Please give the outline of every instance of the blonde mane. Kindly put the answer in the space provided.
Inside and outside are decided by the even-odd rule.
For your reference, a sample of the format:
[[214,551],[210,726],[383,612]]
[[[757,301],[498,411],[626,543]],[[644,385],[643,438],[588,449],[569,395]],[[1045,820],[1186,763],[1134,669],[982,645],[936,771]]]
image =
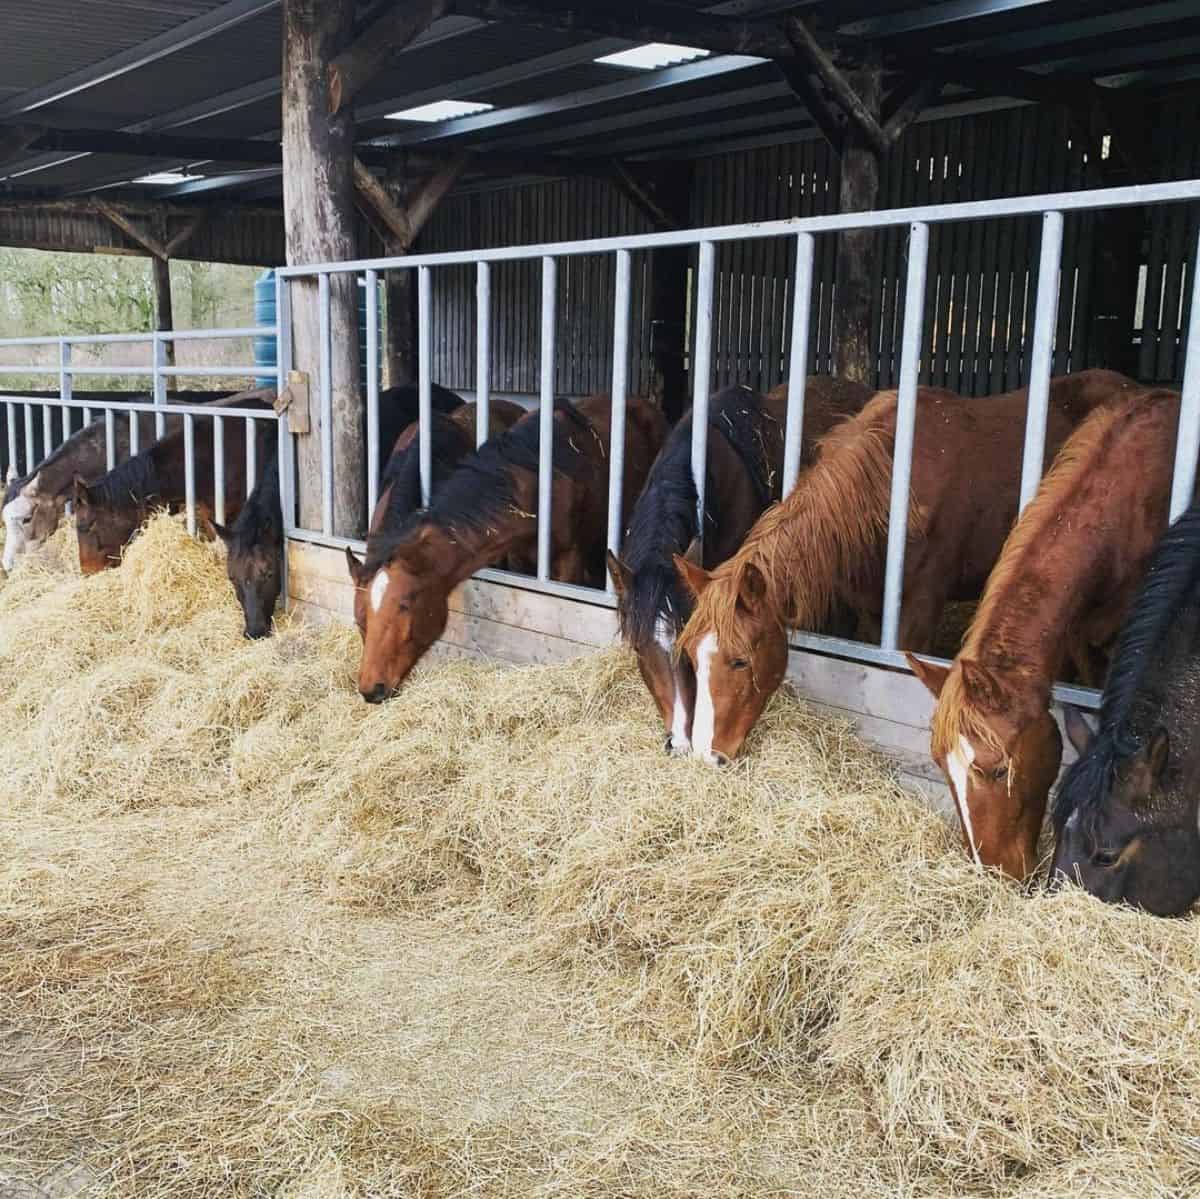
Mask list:
[[[691,649],[711,630],[730,652],[745,657],[751,649],[744,621],[738,618],[738,604],[752,570],[761,578],[766,616],[786,627],[818,627],[828,616],[839,587],[855,585],[878,568],[888,527],[896,403],[895,391],[877,394],[859,414],[839,424],[819,442],[817,461],[802,474],[791,494],[760,517],[737,552],[714,571],[677,643],[680,651]],[[910,502],[910,531],[924,532],[922,514]]]

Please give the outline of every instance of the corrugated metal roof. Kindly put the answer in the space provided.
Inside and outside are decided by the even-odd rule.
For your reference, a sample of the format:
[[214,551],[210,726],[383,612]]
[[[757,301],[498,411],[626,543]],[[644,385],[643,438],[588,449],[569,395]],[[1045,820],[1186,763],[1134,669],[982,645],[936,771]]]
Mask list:
[[[485,150],[664,156],[741,143],[750,136],[793,138],[811,135],[812,123],[773,63],[689,79],[649,92],[645,73],[594,64],[592,59],[622,42],[448,17],[383,71],[355,101],[361,114],[358,138],[404,134],[408,126],[379,120],[380,113],[440,97],[481,99],[502,111],[477,127],[452,123],[420,133],[422,147],[436,149],[441,144]],[[53,84],[93,68],[98,78],[19,117],[68,128],[173,129],[186,136],[237,139],[277,136],[279,126],[280,6],[267,0],[89,0],[85,23],[77,0],[6,0],[0,56],[0,104],[20,109],[23,96],[53,94]],[[816,29],[835,32],[845,45],[874,38],[896,66],[908,55],[952,55],[956,63],[977,60],[992,69],[1098,80],[1113,89],[1200,80],[1200,0],[811,0],[801,8]],[[0,168],[1,188],[20,195],[36,190],[62,194],[102,188],[172,162],[112,155],[29,154]],[[104,70],[104,64],[199,23],[215,30],[180,49],[162,48],[134,69]],[[738,15],[797,7],[776,0],[739,0],[723,7]],[[940,103],[956,107],[976,98],[969,87],[945,90]],[[238,166],[216,163],[199,169],[206,173],[232,174]],[[249,178],[262,188],[262,173],[229,180],[235,190]],[[698,11],[712,5],[691,0]]]

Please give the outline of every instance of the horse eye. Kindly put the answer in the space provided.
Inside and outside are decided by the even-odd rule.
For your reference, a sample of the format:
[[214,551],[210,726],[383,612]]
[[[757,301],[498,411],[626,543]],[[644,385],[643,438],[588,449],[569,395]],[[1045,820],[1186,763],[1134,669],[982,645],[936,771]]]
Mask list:
[[1092,857],[1093,864],[1102,868],[1109,868],[1116,864],[1120,855],[1118,852],[1111,850],[1097,850]]
[[1003,779],[1008,775],[1009,767],[1007,764],[1003,764],[997,767],[992,773],[992,778],[998,781]]
[[739,658],[737,659],[733,659],[729,664],[731,669],[736,670],[743,670],[747,668],[748,664],[747,660]]

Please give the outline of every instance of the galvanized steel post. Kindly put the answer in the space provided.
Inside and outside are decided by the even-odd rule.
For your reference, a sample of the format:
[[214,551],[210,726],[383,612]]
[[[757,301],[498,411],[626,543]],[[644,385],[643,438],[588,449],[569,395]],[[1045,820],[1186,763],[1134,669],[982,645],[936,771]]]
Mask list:
[[705,505],[709,399],[711,366],[712,317],[715,267],[715,244],[711,241],[702,241],[699,248],[697,288],[695,345],[693,357],[693,391],[691,439],[691,466],[697,501],[697,535],[702,545],[705,531]]
[[224,425],[221,417],[214,416],[212,422],[213,469],[214,475],[214,517],[218,524],[225,524],[225,470],[224,447]]
[[[626,414],[628,383],[628,352],[631,288],[631,251],[618,249],[616,256],[612,386],[611,399],[608,502],[607,548],[614,554],[619,553],[622,533],[622,510],[626,429]],[[611,577],[607,577],[606,588],[611,594],[614,587]]]
[[[156,406],[164,409],[167,405],[167,377],[163,370],[167,365],[167,348],[166,341],[160,333],[155,333],[153,341],[153,367],[152,371],[153,387],[153,401]],[[166,434],[166,418],[163,412],[155,412],[155,438],[160,439]]]
[[378,500],[380,451],[379,440],[379,328],[378,273],[368,269],[365,274],[367,381],[366,379],[367,413],[367,508],[368,522]]
[[432,353],[431,326],[431,282],[430,267],[418,267],[418,434],[419,464],[422,506],[427,507],[431,504],[433,483],[431,365]]
[[548,256],[542,259],[539,442],[537,530],[537,578],[544,581],[550,579],[552,535],[553,444],[556,348],[555,336],[556,296],[556,260]]
[[881,646],[886,650],[897,649],[902,598],[905,553],[910,500],[911,469],[924,312],[923,308],[927,267],[929,232],[925,222],[913,222],[910,232],[895,437],[888,527]]
[[803,430],[815,240],[812,234],[802,233],[797,236],[793,297],[783,472],[781,494],[785,498],[795,486],[801,465]]
[[480,446],[489,438],[490,414],[490,369],[491,365],[490,332],[490,266],[486,261],[477,262],[476,292],[477,326],[476,351],[476,447]]
[[1191,262],[1192,288],[1190,313],[1186,338],[1186,353],[1170,506],[1170,519],[1174,522],[1191,503],[1195,489],[1197,455],[1200,450],[1200,236]]
[[319,324],[319,383],[321,432],[322,530],[325,535],[334,534],[334,480],[331,363],[332,352],[331,337],[330,285],[328,273],[321,273],[318,278]]
[[194,423],[195,418],[189,413],[184,415],[184,456],[185,478],[185,503],[187,528],[188,534],[194,536],[196,532],[195,452]]

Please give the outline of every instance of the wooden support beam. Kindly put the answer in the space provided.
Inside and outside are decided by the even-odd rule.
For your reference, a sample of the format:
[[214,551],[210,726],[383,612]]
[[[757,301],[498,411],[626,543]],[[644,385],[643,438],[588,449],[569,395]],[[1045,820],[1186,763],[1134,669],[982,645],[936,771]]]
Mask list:
[[442,199],[453,186],[471,158],[470,153],[462,152],[447,160],[420,185],[410,199],[408,205],[408,218],[410,230],[410,245],[416,238]]
[[163,133],[132,133],[113,130],[75,128],[71,129],[43,129],[25,147],[35,152],[93,153],[126,155],[134,157],[165,158],[189,161],[212,160],[251,164],[277,164],[282,160],[278,141],[187,137]]
[[883,133],[890,147],[896,144],[921,111],[937,100],[943,86],[941,81],[911,77],[893,90],[884,109],[890,111],[883,124]]
[[412,239],[408,214],[396,204],[373,173],[357,157],[356,156],[352,163],[355,189],[361,199],[367,204],[386,234],[385,240],[390,242],[398,252],[406,251]]
[[792,90],[805,106],[809,114],[834,152],[840,155],[844,138],[844,121],[827,101],[820,88],[819,81],[798,61],[780,61],[778,65]]
[[[150,260],[153,277],[155,306],[155,320],[154,327],[156,331],[173,331],[174,327],[170,280],[170,266],[168,258],[155,256]],[[173,341],[167,341],[166,346],[166,358],[168,365],[175,365],[175,346]]]
[[382,225],[394,253],[407,253],[439,202],[450,189],[470,158],[468,153],[460,153],[442,163],[412,192],[407,204],[403,208],[395,202],[375,175],[355,157],[353,164],[355,188]]
[[24,153],[44,133],[44,127],[36,125],[22,124],[0,128],[0,164],[3,164]]
[[376,75],[390,56],[402,49],[448,11],[447,0],[396,0],[393,4],[372,22],[340,53],[331,62],[328,69],[328,87],[330,112],[336,114],[349,104],[365,84]]
[[106,200],[96,198],[91,201],[93,208],[135,243],[143,248],[153,257],[163,259],[168,257],[166,247],[156,238],[140,229],[118,209]]
[[627,165],[619,160],[613,159],[612,164],[612,178],[616,185],[627,197],[655,226],[656,231],[669,231],[680,227],[676,220],[656,200],[652,190],[646,186],[635,176]]
[[785,18],[784,26],[799,58],[808,65],[828,91],[837,105],[852,121],[862,139],[880,155],[888,153],[890,143],[878,121],[799,16],[792,14]]
[[174,257],[191,239],[199,229],[210,217],[212,210],[207,208],[201,210],[180,230],[164,245],[165,255],[168,259]]

